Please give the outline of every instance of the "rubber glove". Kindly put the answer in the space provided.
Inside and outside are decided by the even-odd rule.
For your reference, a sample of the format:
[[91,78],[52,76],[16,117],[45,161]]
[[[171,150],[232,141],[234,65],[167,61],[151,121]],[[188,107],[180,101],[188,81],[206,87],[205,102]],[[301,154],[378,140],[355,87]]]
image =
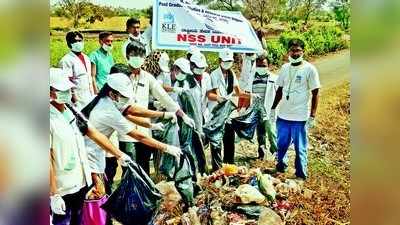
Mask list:
[[307,128],[313,128],[315,125],[315,118],[310,116],[307,121],[306,124]]
[[65,203],[61,196],[58,194],[54,194],[56,195],[50,196],[50,206],[53,213],[61,215],[65,215],[65,212],[66,208]]
[[150,129],[154,131],[164,131],[164,124],[160,122],[160,123],[151,124],[151,125]]
[[170,154],[175,157],[179,160],[180,156],[182,153],[181,149],[175,146],[169,145],[167,145],[167,147],[165,151],[166,153]]
[[126,167],[131,163],[133,163],[132,159],[126,154],[124,152],[118,160],[120,162],[121,166]]
[[195,127],[195,123],[194,120],[185,114],[182,116],[182,118],[184,123],[193,128]]
[[275,124],[276,122],[277,117],[276,116],[276,110],[275,109],[271,109],[270,116],[270,122],[271,124]]
[[174,124],[177,120],[176,113],[174,112],[165,112],[164,115],[164,117],[162,118],[167,119],[171,119],[171,120]]

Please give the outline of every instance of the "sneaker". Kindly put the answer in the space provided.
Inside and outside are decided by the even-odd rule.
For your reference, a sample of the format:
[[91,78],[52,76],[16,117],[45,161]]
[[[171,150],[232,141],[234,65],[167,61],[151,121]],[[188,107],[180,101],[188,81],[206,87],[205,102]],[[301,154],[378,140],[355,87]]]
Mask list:
[[265,147],[266,146],[263,145],[259,146],[258,151],[258,159],[263,160],[265,156],[265,152],[267,152]]

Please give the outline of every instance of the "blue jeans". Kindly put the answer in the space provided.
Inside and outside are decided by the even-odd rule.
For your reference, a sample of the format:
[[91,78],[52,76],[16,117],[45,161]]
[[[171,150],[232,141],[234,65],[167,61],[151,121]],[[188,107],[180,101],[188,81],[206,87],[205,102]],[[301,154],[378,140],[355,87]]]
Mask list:
[[288,162],[287,151],[292,141],[294,145],[296,154],[295,161],[296,176],[305,179],[307,178],[307,154],[308,142],[306,125],[306,121],[290,121],[278,118],[276,123],[277,129],[277,145],[278,149],[277,154],[277,162],[276,169],[281,172],[284,172],[288,165],[287,164]]

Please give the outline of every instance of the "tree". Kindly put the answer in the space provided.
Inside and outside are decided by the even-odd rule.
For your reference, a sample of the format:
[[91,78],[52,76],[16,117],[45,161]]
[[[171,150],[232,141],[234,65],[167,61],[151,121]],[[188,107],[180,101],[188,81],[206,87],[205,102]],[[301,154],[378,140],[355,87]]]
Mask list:
[[350,24],[350,0],[336,0],[336,1],[331,3],[331,6],[336,19],[341,25],[344,30],[346,30],[349,28]]
[[265,25],[269,24],[272,20],[273,19],[277,17],[281,12],[286,3],[286,0],[244,0],[245,8],[244,13],[248,19],[257,21],[260,25],[261,28]]
[[86,0],[61,0],[58,4],[55,13],[59,16],[63,16],[72,19],[73,28],[77,28],[79,26],[81,18],[85,20],[85,22],[94,23],[96,20],[103,21],[104,17],[111,17],[116,14],[113,8],[109,7],[96,5]]
[[326,4],[327,0],[289,0],[288,5],[288,12],[290,19],[291,20],[295,22],[299,19],[303,19],[304,21],[304,25],[307,25],[311,15],[317,11],[323,8],[324,5]]
[[236,11],[240,11],[242,8],[240,4],[241,2],[242,4],[242,0],[196,0],[197,4],[202,5],[206,5],[211,9],[219,10]]

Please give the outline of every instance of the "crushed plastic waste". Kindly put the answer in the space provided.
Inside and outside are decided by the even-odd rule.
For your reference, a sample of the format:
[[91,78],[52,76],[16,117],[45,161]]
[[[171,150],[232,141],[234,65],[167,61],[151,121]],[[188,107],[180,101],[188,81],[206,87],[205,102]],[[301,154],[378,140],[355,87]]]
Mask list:
[[224,164],[221,169],[207,176],[201,177],[196,181],[201,190],[194,198],[193,205],[188,207],[184,203],[184,199],[178,197],[179,193],[174,182],[162,182],[156,185],[163,197],[163,201],[160,206],[150,225],[254,225],[258,224],[263,225],[279,225],[284,224],[286,216],[296,208],[290,203],[287,196],[296,195],[300,195],[306,193],[312,193],[312,190],[303,190],[296,180],[280,178],[268,173],[262,173],[259,168],[248,168],[240,166]]

